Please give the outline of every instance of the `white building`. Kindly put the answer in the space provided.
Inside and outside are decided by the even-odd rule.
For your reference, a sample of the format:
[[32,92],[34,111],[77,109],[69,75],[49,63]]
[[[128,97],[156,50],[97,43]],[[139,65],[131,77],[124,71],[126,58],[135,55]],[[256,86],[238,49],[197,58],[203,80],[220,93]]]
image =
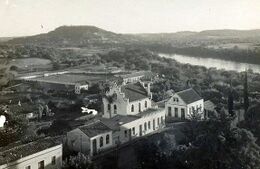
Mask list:
[[121,86],[113,86],[106,94],[103,98],[103,117],[89,125],[82,126],[78,128],[67,133],[67,142],[70,148],[75,151],[80,151],[87,154],[94,155],[101,151],[132,140],[133,139],[152,133],[157,131],[165,126],[165,109],[160,108],[152,105],[150,89],[150,85],[151,84],[147,83],[138,82],[134,84],[129,84]]
[[204,102],[203,98],[201,98],[197,92],[191,88],[186,90],[175,93],[165,104],[166,114],[167,116],[172,117],[184,119],[188,119],[193,115],[196,113],[201,114],[202,119],[204,115],[203,113],[204,111]]
[[103,98],[103,122],[113,130],[113,139],[114,143],[118,142],[123,143],[135,138],[151,133],[159,129],[164,127],[165,123],[165,110],[152,105],[152,101],[151,99],[152,95],[150,91],[150,83],[136,82],[138,83],[130,83],[126,85],[120,86],[115,86],[110,89]]
[[21,145],[17,145],[14,147],[10,147],[12,148],[6,147],[0,148],[0,169],[58,169],[62,167],[62,145],[60,139],[54,138],[46,138],[37,141],[26,144]]
[[135,83],[139,81],[143,78],[151,78],[151,74],[153,74],[149,71],[135,71],[137,72],[132,72],[128,74],[115,75],[117,76],[115,77],[121,77],[123,80],[123,84],[131,83]]
[[150,90],[150,85],[151,84],[147,83],[138,82],[134,84],[129,84],[121,86],[114,86],[106,93],[105,97],[102,98],[103,104],[103,117],[106,118],[110,118],[116,115],[135,115],[139,113],[152,107],[151,95]]
[[67,133],[67,144],[71,150],[84,153],[87,154],[94,155],[103,150],[108,148],[112,146],[112,130],[105,125],[103,123],[99,121],[98,121],[93,122],[93,123],[82,126],[71,131]]

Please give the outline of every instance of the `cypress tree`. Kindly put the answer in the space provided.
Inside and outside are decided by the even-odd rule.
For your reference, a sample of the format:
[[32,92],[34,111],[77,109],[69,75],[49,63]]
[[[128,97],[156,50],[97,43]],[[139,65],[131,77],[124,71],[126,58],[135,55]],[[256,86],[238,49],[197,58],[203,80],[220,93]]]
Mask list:
[[249,106],[248,91],[248,84],[247,75],[247,71],[245,72],[244,81],[244,108],[245,114],[247,111]]
[[233,94],[233,89],[231,88],[229,92],[228,99],[228,111],[231,116],[235,115],[234,114],[234,106],[233,99],[234,101]]

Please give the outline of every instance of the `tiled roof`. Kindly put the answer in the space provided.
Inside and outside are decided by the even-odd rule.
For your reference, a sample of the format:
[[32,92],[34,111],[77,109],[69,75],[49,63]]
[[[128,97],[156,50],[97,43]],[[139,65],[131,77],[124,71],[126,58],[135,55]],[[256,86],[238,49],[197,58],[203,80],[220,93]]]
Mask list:
[[164,108],[150,108],[146,110],[142,112],[141,111],[138,115],[137,113],[137,116],[142,116],[140,117],[145,116],[152,114],[164,111]]
[[80,130],[88,136],[91,137],[97,136],[97,135],[111,131],[112,130],[100,121],[96,121],[92,123],[78,128],[80,129]]
[[214,111],[216,106],[215,105],[214,103],[209,100],[208,100],[204,102],[204,108],[205,110]]
[[182,100],[187,104],[189,104],[202,99],[199,95],[194,89],[190,88],[191,89],[187,89],[176,93],[179,97],[181,97]]
[[143,99],[148,97],[148,94],[145,88],[138,82],[139,83],[132,84],[128,84],[121,87],[121,90],[124,94],[125,92],[125,97],[129,99],[130,102]]
[[13,162],[22,158],[39,152],[47,149],[58,145],[62,143],[61,138],[62,137],[57,137],[53,138],[49,137],[48,138],[42,139],[29,143],[25,144],[21,144],[21,143],[12,147],[8,146],[9,147],[4,147],[0,148],[0,165],[3,165],[7,163]]
[[101,121],[111,129],[114,130],[119,130],[119,127],[124,124],[134,121],[140,118],[141,117],[129,115],[125,116],[121,115],[117,115],[109,119],[105,118],[102,118]]

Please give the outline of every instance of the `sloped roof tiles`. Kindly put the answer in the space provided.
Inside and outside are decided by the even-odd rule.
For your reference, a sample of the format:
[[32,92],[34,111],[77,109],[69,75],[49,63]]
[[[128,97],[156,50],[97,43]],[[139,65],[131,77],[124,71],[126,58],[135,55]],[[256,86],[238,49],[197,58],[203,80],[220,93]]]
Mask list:
[[190,88],[191,89],[187,89],[176,93],[179,97],[181,97],[182,100],[187,104],[189,104],[202,99],[200,96],[194,89]]
[[138,100],[144,99],[148,97],[148,94],[146,90],[142,85],[142,84],[138,82],[139,83],[132,84],[128,84],[121,87],[121,90],[124,94],[125,92],[125,97],[129,99],[130,103],[131,102]]

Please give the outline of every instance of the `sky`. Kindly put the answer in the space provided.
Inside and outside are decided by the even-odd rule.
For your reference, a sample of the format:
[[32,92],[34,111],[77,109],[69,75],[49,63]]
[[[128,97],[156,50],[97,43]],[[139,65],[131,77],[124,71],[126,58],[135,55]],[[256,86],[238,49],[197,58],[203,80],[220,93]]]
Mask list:
[[119,33],[155,33],[166,32],[189,31],[197,31],[217,29],[260,29],[260,0],[0,0],[0,37],[25,36],[48,32],[62,25],[93,25],[111,31]]

